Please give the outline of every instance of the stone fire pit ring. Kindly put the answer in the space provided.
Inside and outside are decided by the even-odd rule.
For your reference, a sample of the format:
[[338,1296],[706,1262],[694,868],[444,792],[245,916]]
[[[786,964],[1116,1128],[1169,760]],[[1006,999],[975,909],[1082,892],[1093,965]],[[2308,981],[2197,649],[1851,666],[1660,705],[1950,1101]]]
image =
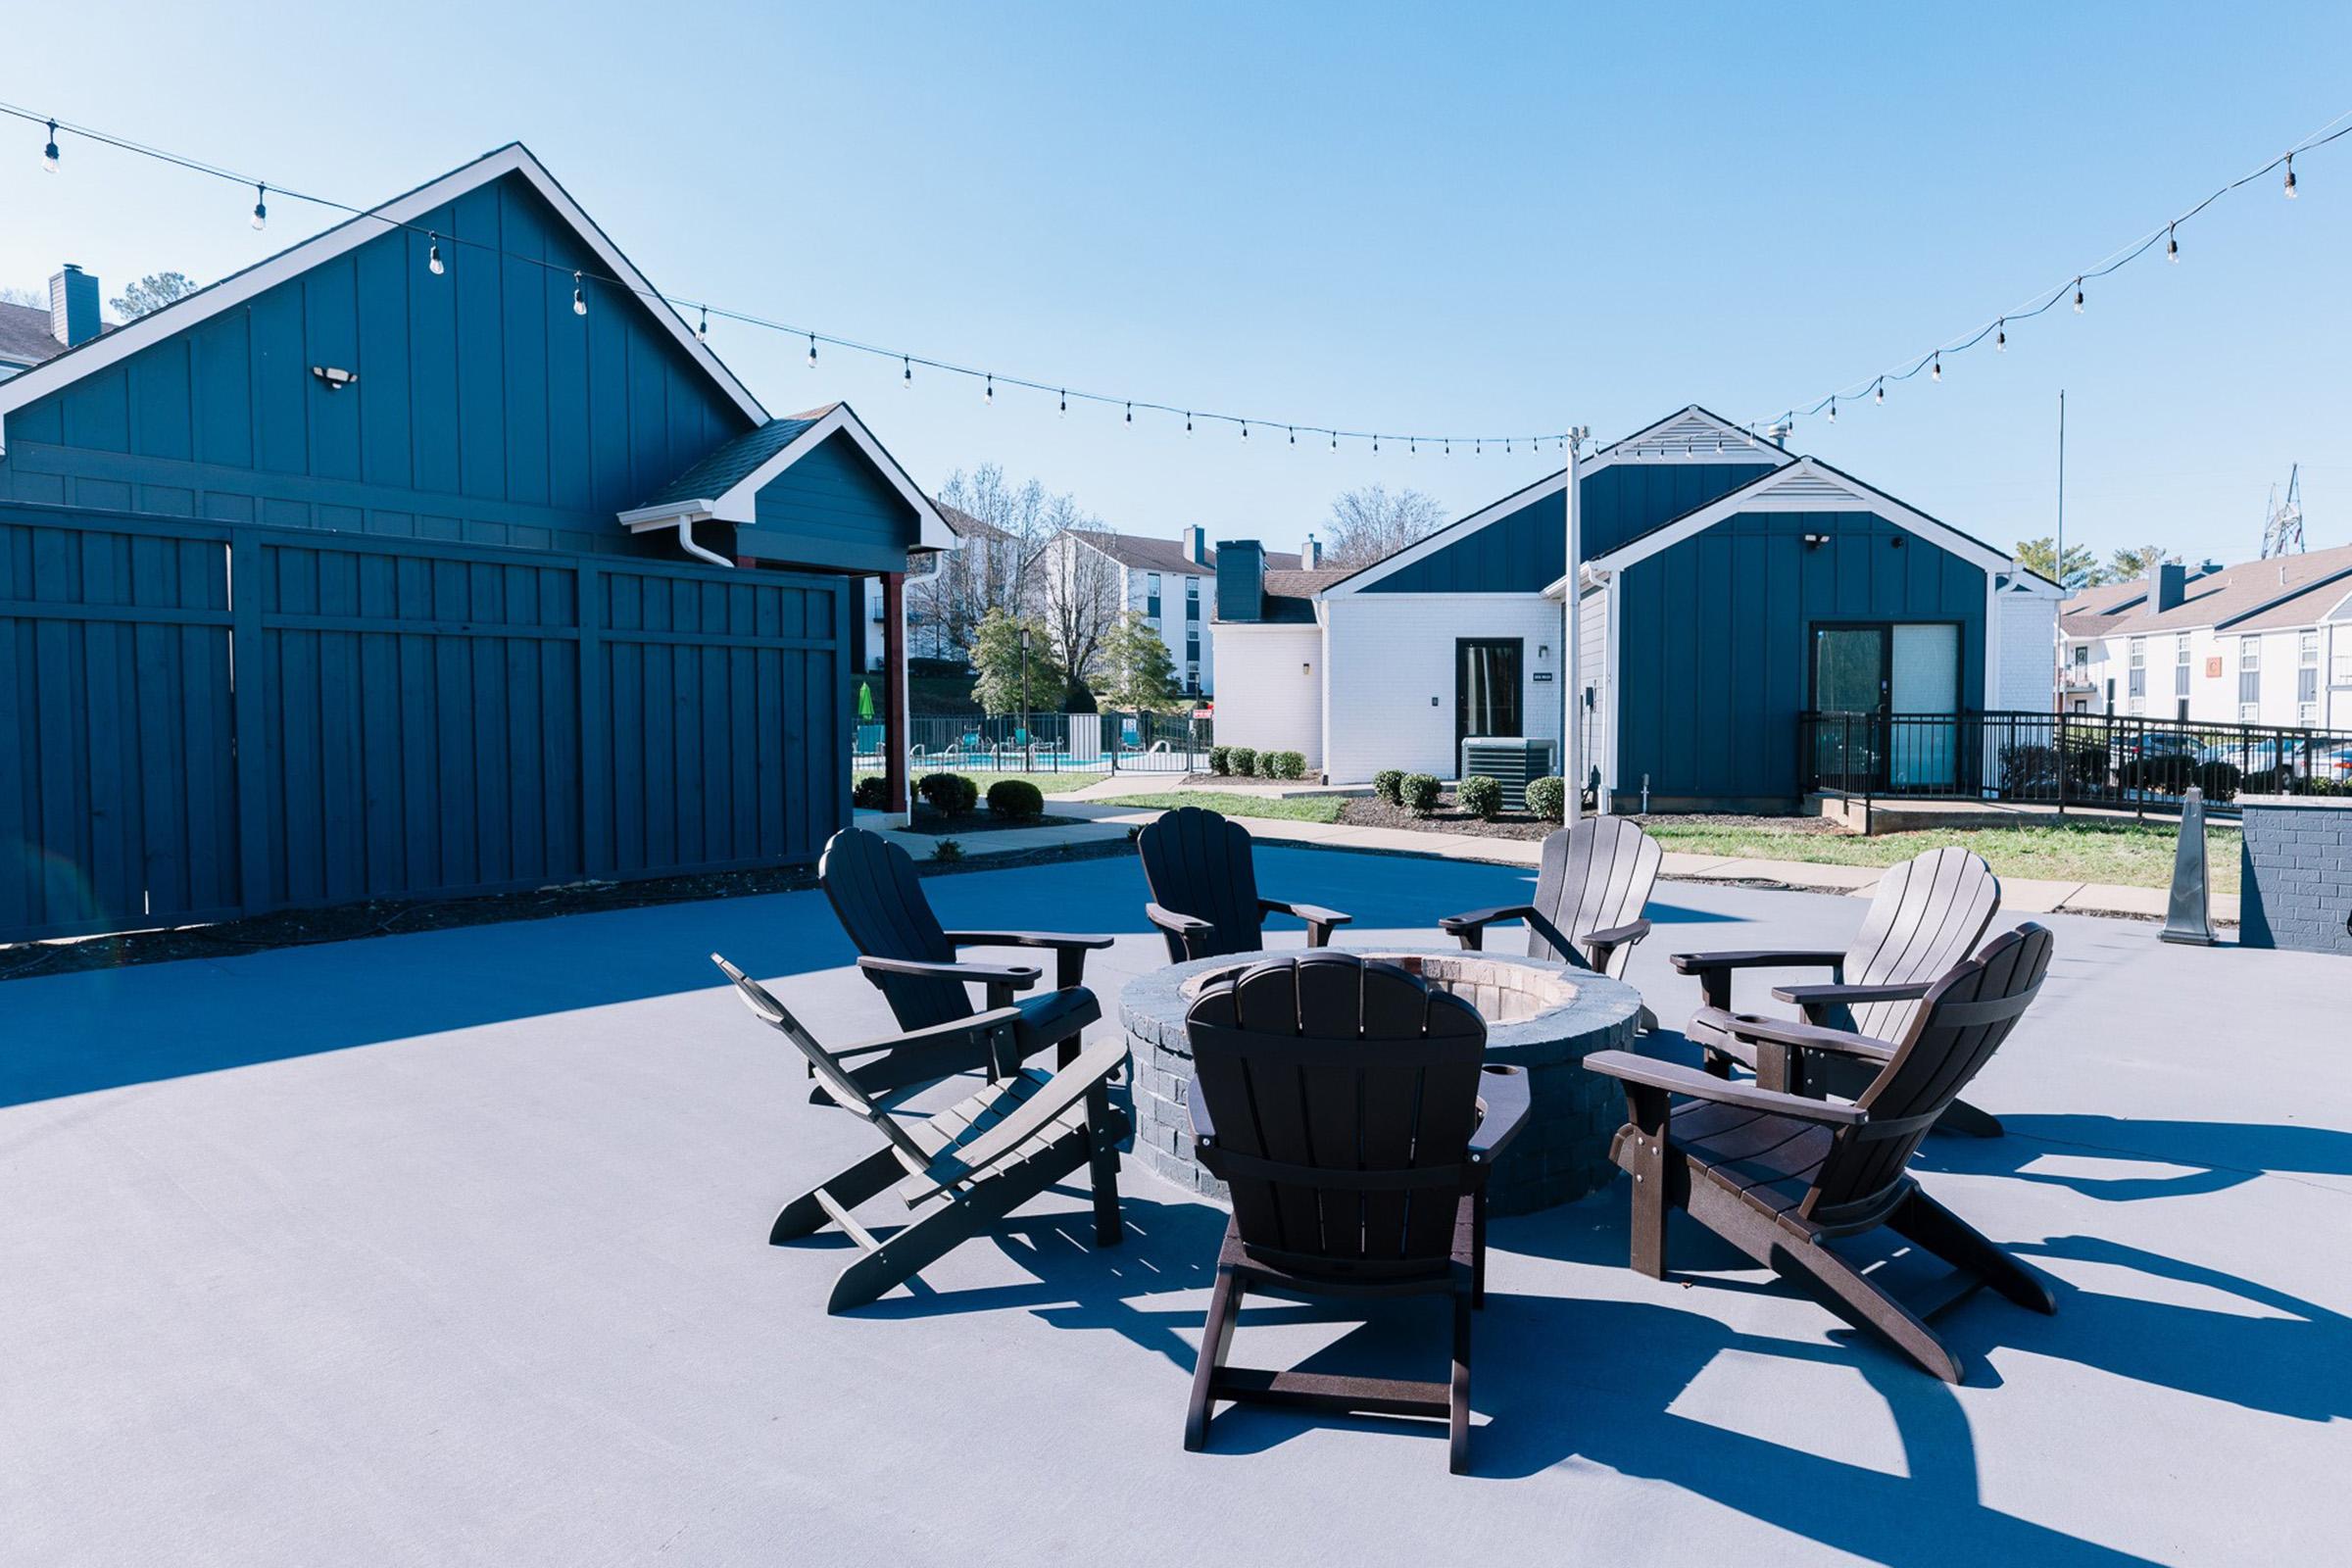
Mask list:
[[[1576,1200],[1606,1185],[1615,1175],[1608,1145],[1623,1119],[1622,1092],[1614,1081],[1583,1069],[1586,1054],[1632,1046],[1642,1001],[1634,987],[1560,961],[1489,952],[1386,947],[1347,950],[1364,958],[1395,962],[1475,1005],[1488,1023],[1487,1062],[1525,1069],[1532,1102],[1528,1123],[1490,1175],[1489,1203],[1495,1215],[1529,1212]],[[1134,1152],[1153,1174],[1223,1202],[1225,1189],[1195,1160],[1188,1105],[1194,1072],[1185,1013],[1210,981],[1269,959],[1296,956],[1298,949],[1221,956],[1169,966],[1131,982],[1120,995],[1121,1017],[1133,1055]]]

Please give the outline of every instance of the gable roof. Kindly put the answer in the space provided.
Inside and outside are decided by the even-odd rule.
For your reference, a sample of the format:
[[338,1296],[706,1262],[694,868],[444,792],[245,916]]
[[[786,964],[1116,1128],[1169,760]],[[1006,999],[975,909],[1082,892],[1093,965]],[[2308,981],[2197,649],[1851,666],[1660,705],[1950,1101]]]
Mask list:
[[236,307],[274,286],[438,209],[469,191],[514,173],[529,184],[613,278],[629,289],[679,347],[752,422],[766,424],[767,413],[525,147],[515,141],[160,309],[64,352],[0,384],[0,451],[5,449],[5,415],[196,323]]
[[965,541],[976,539],[991,542],[1008,540],[1012,537],[1007,531],[947,503],[934,501],[934,505],[951,530]]
[[28,367],[40,364],[65,352],[65,347],[53,334],[51,313],[43,308],[0,302],[0,364]]
[[2070,608],[2060,623],[2067,635],[2077,638],[2141,634],[2202,628],[2238,631],[2278,629],[2317,624],[2352,591],[2352,544],[2220,567],[2187,576],[2180,605],[2161,612],[2150,610],[2145,579],[2085,591],[2084,598],[2098,593],[2101,599]]
[[838,434],[854,444],[892,489],[915,512],[919,523],[915,550],[958,549],[960,539],[935,506],[844,401],[816,410],[771,421],[723,443],[663,487],[647,503],[619,514],[619,520],[634,532],[707,518],[742,525],[756,523],[757,494],[780,473]]
[[[1068,529],[1072,536],[1125,567],[1167,574],[1200,575],[1214,571],[1217,552],[1204,546],[1205,560],[1197,561],[1185,554],[1180,541],[1120,533],[1106,529]],[[1297,569],[1302,564],[1298,554],[1265,551],[1264,558],[1265,569]]]

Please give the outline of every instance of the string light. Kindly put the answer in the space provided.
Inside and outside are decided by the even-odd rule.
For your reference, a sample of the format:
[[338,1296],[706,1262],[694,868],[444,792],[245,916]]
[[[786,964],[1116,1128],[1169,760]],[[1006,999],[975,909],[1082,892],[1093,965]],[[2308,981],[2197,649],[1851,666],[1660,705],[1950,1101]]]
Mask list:
[[1250,434],[1250,429],[1248,421],[1244,420],[1241,426],[1241,434],[1244,441],[1248,441]]
[[2085,301],[2082,277],[2077,277],[2073,303],[2073,310],[2075,314],[2080,315],[2083,314]]
[[2174,234],[2174,228],[2173,224],[2168,224],[2167,233],[2167,258],[2169,263],[2178,265],[2180,258],[2180,251],[2177,239]]
[[1874,389],[1874,405],[1883,406],[1885,401],[1885,394],[1884,377],[1881,376]]
[[709,327],[708,306],[703,308],[696,331],[696,338],[699,343],[707,344]]
[[1932,381],[1940,382],[1942,378],[1940,367],[1940,354],[1938,350],[1932,363],[1931,377]]
[[911,366],[909,357],[902,355],[903,371],[902,384],[903,388],[911,390]]
[[989,373],[986,378],[984,390],[984,400],[989,407],[993,407],[994,394],[993,383],[993,373]]
[[1125,423],[1132,428],[1133,422],[1133,404],[1128,402],[1125,406]]
[[582,273],[576,270],[573,273],[572,310],[575,316],[583,317],[588,313],[582,285]]
[[251,215],[251,227],[258,232],[267,227],[268,217],[266,205],[267,185],[256,183],[257,199]]
[[1837,402],[1834,395],[1830,402],[1828,413],[1828,419],[1830,423],[1835,424],[1838,418]]
[[1068,406],[1066,388],[1061,390],[1059,397],[1058,412],[1060,416],[1066,416]]
[[1379,441],[1379,434],[1373,433],[1371,440],[1371,450],[1376,456],[1380,451]]
[[1297,444],[1295,427],[1290,427],[1288,434],[1288,444],[1294,448]]
[[1335,454],[1338,450],[1338,439],[1336,430],[1331,433],[1330,448]]
[[2006,353],[2005,317],[1996,323],[1996,333],[1995,348],[1997,353]]
[[437,234],[428,230],[428,242],[427,270],[434,276],[445,274],[446,267],[441,255]]
[[807,335],[808,344],[806,360],[807,368],[813,371],[817,367],[818,359],[817,343],[815,333],[811,332]]
[[47,137],[41,159],[41,166],[44,172],[55,174],[60,170],[60,150],[56,139],[57,122],[53,119],[47,122]]
[[2283,194],[2286,199],[2296,199],[2298,194],[2296,178],[2292,163],[2293,154],[2289,152],[2285,157],[2285,172],[2283,184]]
[[1193,432],[1193,418],[1191,414],[1188,410],[1185,416],[1185,432],[1189,437]]

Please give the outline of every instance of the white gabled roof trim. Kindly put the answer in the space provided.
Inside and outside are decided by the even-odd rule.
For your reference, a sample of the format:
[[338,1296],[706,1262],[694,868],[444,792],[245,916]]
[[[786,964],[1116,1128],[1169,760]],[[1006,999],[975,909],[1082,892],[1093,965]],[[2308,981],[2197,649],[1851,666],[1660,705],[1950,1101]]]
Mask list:
[[374,239],[509,173],[519,173],[597,258],[608,273],[629,287],[671,337],[754,423],[766,423],[768,414],[543,167],[519,142],[499,149],[416,190],[382,204],[294,247],[0,383],[0,417],[206,319],[243,304],[267,290]]
[[837,404],[751,473],[718,496],[664,503],[618,513],[618,520],[635,532],[671,525],[680,519],[700,520],[706,518],[741,525],[756,524],[756,498],[760,489],[830,437],[842,433],[859,448],[891,486],[918,514],[918,550],[958,550],[963,543],[937,509],[845,403]]

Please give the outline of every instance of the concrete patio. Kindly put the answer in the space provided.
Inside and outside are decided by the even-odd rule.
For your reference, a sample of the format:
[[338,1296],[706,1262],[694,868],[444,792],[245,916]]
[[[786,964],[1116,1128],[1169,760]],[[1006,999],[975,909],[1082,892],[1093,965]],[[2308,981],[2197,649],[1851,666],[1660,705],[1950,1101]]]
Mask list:
[[[872,1147],[862,1123],[808,1102],[803,1069],[717,983],[712,949],[767,978],[832,1042],[883,1033],[888,1020],[815,893],[647,908],[16,981],[0,987],[1,1513],[13,1562],[406,1563],[1274,1561],[2238,1562],[2328,1556],[2352,1526],[2352,1088],[2342,960],[2282,953],[2160,947],[2149,925],[2060,914],[2052,983],[1970,1098],[2009,1120],[2006,1140],[1931,1142],[1923,1176],[1947,1202],[2054,1279],[2054,1319],[1980,1295],[1938,1324],[1970,1368],[1966,1387],[1941,1385],[1688,1228],[1674,1232],[1676,1279],[1660,1285],[1626,1270],[1624,1192],[1494,1227],[1492,1301],[1480,1324],[1473,1478],[1449,1478],[1435,1431],[1246,1410],[1220,1417],[1204,1456],[1180,1450],[1184,1399],[1222,1215],[1129,1166],[1126,1245],[1098,1254],[1073,1189],[855,1317],[821,1312],[842,1248],[764,1244],[779,1200]],[[1129,858],[942,877],[926,884],[948,921],[1119,932],[1089,969],[1112,1018],[1120,983],[1165,960]],[[1268,846],[1261,884],[1354,911],[1348,945],[1430,937],[1438,914],[1514,898],[1527,868]],[[1841,945],[1864,914],[1859,899],[1683,882],[1661,886],[1631,976],[1670,1024],[1697,1000],[1665,957],[1690,947]],[[1239,1359],[1404,1367],[1440,1344],[1409,1306],[1370,1326],[1276,1304],[1244,1316]]]

